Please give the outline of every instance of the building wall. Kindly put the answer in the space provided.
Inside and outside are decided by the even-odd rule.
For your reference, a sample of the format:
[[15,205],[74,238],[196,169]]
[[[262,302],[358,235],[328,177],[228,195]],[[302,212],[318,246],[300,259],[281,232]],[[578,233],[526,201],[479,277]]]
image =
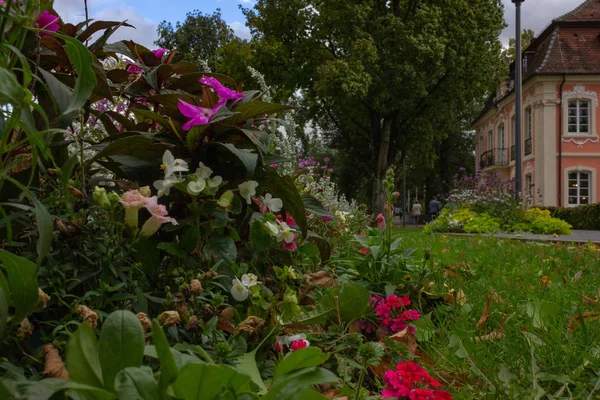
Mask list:
[[[561,76],[536,76],[524,84],[523,97],[523,112],[522,139],[526,138],[526,110],[531,107],[532,113],[532,155],[522,156],[523,190],[528,190],[525,186],[525,175],[530,174],[533,179],[535,201],[547,206],[568,205],[568,191],[567,178],[570,171],[589,171],[592,180],[591,185],[590,202],[600,202],[600,177],[595,173],[600,171],[600,109],[598,102],[600,95],[600,76],[567,76],[563,89],[563,107],[561,116],[560,95]],[[499,102],[498,107],[489,111],[474,127],[477,133],[475,142],[478,167],[481,154],[479,142],[483,135],[484,151],[499,147],[498,137],[499,127],[504,126],[506,139],[505,148],[511,150],[513,132],[512,119],[515,114],[515,96],[512,94]],[[568,100],[589,100],[590,108],[590,132],[586,134],[573,134],[568,132]],[[514,176],[514,160],[504,167],[485,168],[484,171],[497,172],[508,179]],[[563,131],[562,144],[562,172],[558,174],[559,168],[559,137],[561,126]],[[488,136],[490,129],[493,133],[491,142]],[[522,146],[523,152],[525,148],[524,142]]]

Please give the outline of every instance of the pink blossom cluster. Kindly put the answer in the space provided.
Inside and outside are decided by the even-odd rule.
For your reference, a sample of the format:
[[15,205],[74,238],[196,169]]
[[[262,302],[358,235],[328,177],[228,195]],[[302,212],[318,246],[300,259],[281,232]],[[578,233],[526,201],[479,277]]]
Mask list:
[[380,301],[375,307],[375,311],[379,318],[381,327],[395,333],[402,331],[408,327],[409,331],[414,334],[415,328],[408,325],[408,321],[414,321],[420,319],[420,315],[418,311],[414,309],[402,309],[412,304],[408,296],[399,297],[394,294],[390,294],[384,301]]
[[302,158],[302,154],[298,154],[299,161],[298,168],[299,173],[306,171],[314,170],[317,173],[314,175],[318,177],[321,176],[320,172],[324,173],[322,175],[326,177],[328,173],[333,173],[334,169],[329,166],[330,158],[326,157],[322,160],[324,164],[322,164],[313,157]]
[[425,369],[419,365],[413,362],[403,362],[396,365],[396,369],[387,371],[384,376],[383,380],[386,386],[382,392],[383,397],[395,399],[424,400],[453,400],[448,392],[438,389],[441,385],[437,380],[433,379]]

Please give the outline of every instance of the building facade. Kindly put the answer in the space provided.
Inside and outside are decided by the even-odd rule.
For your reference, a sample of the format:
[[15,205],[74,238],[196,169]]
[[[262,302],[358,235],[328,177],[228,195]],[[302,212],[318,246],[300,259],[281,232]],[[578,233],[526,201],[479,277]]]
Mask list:
[[[523,53],[522,186],[524,194],[529,196],[535,204],[567,207],[600,202],[600,111],[599,107],[600,83],[600,0],[587,0],[574,10],[554,20],[531,44]],[[498,89],[495,100],[488,104],[474,122],[477,168],[487,173],[498,173],[507,180],[515,177],[516,144],[515,139],[515,104],[514,81],[508,80]],[[514,71],[514,62],[510,69]]]

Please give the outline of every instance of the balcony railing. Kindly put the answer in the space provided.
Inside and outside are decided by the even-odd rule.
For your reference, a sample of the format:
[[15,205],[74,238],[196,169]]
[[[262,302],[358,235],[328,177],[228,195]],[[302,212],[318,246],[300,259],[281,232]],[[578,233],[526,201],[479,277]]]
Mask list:
[[524,152],[525,156],[532,154],[532,138],[529,138],[524,141]]
[[516,145],[512,145],[510,149],[510,160],[512,161],[516,160]]
[[481,155],[480,162],[480,168],[483,169],[488,167],[497,166],[504,166],[508,165],[508,148],[495,148],[485,152]]

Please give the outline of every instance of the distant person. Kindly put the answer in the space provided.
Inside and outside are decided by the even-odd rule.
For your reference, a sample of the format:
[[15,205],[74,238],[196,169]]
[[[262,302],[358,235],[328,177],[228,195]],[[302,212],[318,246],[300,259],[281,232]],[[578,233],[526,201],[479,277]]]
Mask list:
[[442,207],[440,202],[436,199],[438,198],[434,196],[432,200],[430,201],[428,211],[432,221],[433,220],[438,216],[440,212]]
[[418,228],[420,218],[423,212],[422,206],[421,205],[418,201],[416,199],[412,207],[412,214],[414,221],[415,224]]

